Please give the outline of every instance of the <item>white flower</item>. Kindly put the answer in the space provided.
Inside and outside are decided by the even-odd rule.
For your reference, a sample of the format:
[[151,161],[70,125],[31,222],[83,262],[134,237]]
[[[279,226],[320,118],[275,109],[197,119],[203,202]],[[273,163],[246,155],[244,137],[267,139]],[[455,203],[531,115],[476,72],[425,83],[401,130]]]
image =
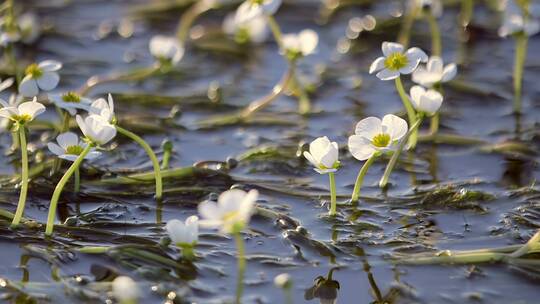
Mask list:
[[79,115],[76,116],[76,120],[82,132],[88,139],[97,144],[101,145],[105,144],[111,140],[116,136],[117,129],[111,124],[104,117],[97,115],[93,114],[88,116],[84,119]]
[[[61,134],[57,136],[56,140],[58,144],[54,143],[48,143],[48,149],[60,158],[70,161],[74,162],[87,146],[86,142],[79,141],[79,137],[74,133],[70,132],[66,132]],[[98,157],[102,154],[92,149],[85,157],[85,159],[91,160]]]
[[510,0],[503,1],[501,7],[504,11],[503,18],[503,22],[498,32],[499,36],[504,37],[522,32],[529,36],[537,34],[540,30],[540,21],[536,18],[540,17],[540,5],[531,3],[529,6],[528,16],[526,17],[524,13],[523,8],[514,1]]
[[277,275],[274,279],[274,285],[279,288],[289,288],[291,284],[291,277],[290,275],[286,273],[284,273]]
[[33,101],[21,103],[21,104],[17,106],[9,105],[4,101],[0,99],[0,104],[4,107],[0,111],[0,117],[6,118],[18,123],[23,124],[31,121],[37,116],[44,112],[46,108],[44,105],[36,101],[37,99],[34,97]]
[[379,153],[394,150],[400,139],[404,137],[408,130],[408,126],[406,121],[392,114],[388,114],[383,117],[382,121],[376,117],[369,117],[362,120],[356,125],[355,134],[349,137],[348,144],[350,153],[357,159],[362,161],[370,158],[375,153]]
[[265,42],[269,34],[269,29],[266,20],[264,16],[259,16],[247,21],[243,23],[238,23],[236,18],[234,14],[230,14],[224,19],[223,28],[223,32],[231,36],[234,36],[237,41],[241,43],[250,42],[258,44]]
[[303,154],[306,159],[315,166],[314,170],[321,174],[336,172],[340,164],[338,159],[339,155],[339,150],[337,142],[330,142],[329,138],[325,136],[324,137],[320,137],[311,142],[309,146],[309,152],[305,151]]
[[125,276],[119,276],[113,280],[112,285],[112,289],[113,295],[118,302],[129,301],[133,301],[138,299],[140,295],[140,292],[136,282],[129,277]]
[[62,94],[49,94],[49,99],[58,107],[68,111],[70,115],[74,116],[77,112],[78,109],[82,110],[89,111],[90,109],[91,100],[87,98],[81,96],[74,92],[69,92]]
[[165,228],[172,242],[177,245],[194,245],[198,240],[198,222],[199,218],[196,216],[189,216],[185,221],[185,223],[179,220],[175,219],[168,221]]
[[315,31],[309,29],[305,29],[298,33],[287,34],[283,35],[282,39],[283,45],[284,50],[281,51],[288,56],[294,58],[301,56],[306,56],[311,54],[315,52],[319,40],[318,35]]
[[41,29],[39,25],[40,24],[36,15],[32,13],[26,13],[21,15],[17,18],[19,30],[21,34],[21,39],[23,43],[29,44],[34,43],[39,37],[41,33]]
[[444,83],[450,81],[455,78],[457,72],[457,68],[456,64],[452,63],[445,66],[442,59],[437,56],[433,56],[429,58],[429,59],[425,68],[423,66],[419,66],[412,74],[412,80],[417,83],[426,87],[431,87],[436,84],[440,83]]
[[[15,94],[11,94],[8,102],[4,101],[5,100],[0,99],[0,105],[3,107],[16,107],[21,103],[23,99],[22,96]],[[13,121],[11,119],[4,117],[0,117],[0,132],[6,130],[8,130],[10,126]],[[5,84],[11,79],[8,79],[0,83],[0,91],[4,90],[6,88]]]
[[19,91],[23,96],[28,97],[38,96],[39,90],[49,91],[54,89],[58,85],[60,77],[57,71],[61,69],[63,63],[53,60],[41,61],[39,64],[32,64],[27,67],[25,72],[25,76],[22,80],[19,87]]
[[107,102],[104,98],[100,98],[94,101],[90,106],[89,113],[101,116],[107,121],[110,123],[114,123],[115,119],[114,105],[114,101],[111,94],[108,94]]
[[432,89],[427,90],[420,86],[416,85],[411,88],[410,93],[411,97],[411,101],[415,109],[418,111],[426,113],[429,117],[437,113],[442,104],[443,100],[443,96],[437,91]]
[[157,35],[152,37],[149,44],[150,53],[156,58],[161,61],[165,61],[170,62],[175,65],[181,60],[184,54],[185,50],[183,46],[176,37],[169,37],[161,35]]
[[244,23],[249,21],[257,17],[265,15],[272,15],[276,13],[280,6],[283,0],[247,0],[238,7],[235,17],[237,23]]
[[209,228],[220,228],[220,231],[224,233],[237,233],[245,227],[249,222],[254,210],[254,204],[258,197],[258,190],[251,190],[247,192],[237,189],[233,189],[224,192],[219,196],[217,204],[213,202],[207,201],[200,203],[198,207],[198,210],[203,219],[199,221],[200,225]]
[[420,49],[415,47],[408,49],[405,53],[403,45],[391,42],[382,42],[382,51],[384,56],[376,59],[371,65],[369,71],[370,74],[377,72],[376,76],[382,80],[391,80],[400,76],[400,74],[410,74],[417,68],[420,62],[428,62],[428,56]]

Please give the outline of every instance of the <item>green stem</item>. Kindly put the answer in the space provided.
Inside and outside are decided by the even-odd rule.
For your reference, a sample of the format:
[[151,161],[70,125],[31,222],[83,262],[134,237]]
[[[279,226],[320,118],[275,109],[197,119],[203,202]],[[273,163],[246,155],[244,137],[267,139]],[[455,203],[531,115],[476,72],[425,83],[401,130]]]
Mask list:
[[382,188],[386,187],[390,176],[395,166],[400,155],[404,148],[408,138],[414,133],[415,133],[423,120],[423,117],[420,117],[409,130],[406,134],[401,140],[396,150],[392,156],[387,166],[381,179],[380,178],[379,186]]
[[148,155],[152,162],[154,170],[154,177],[156,185],[156,197],[158,200],[162,198],[163,187],[162,186],[162,179],[160,165],[158,160],[155,154],[151,148],[142,138],[135,134],[129,131],[118,126],[116,126],[117,131],[127,137],[131,139],[140,145],[145,151]]
[[293,299],[292,288],[284,288],[284,290],[286,301],[287,304],[293,304]]
[[80,191],[80,169],[77,167],[74,173],[74,192],[77,193]]
[[433,135],[437,134],[439,129],[440,119],[440,112],[438,112],[433,116],[431,117],[430,124],[430,134]]
[[275,40],[281,50],[283,47],[283,41],[282,37],[283,35],[279,25],[276,20],[272,15],[268,15],[266,19],[271,30]]
[[183,258],[189,261],[193,261],[195,258],[195,254],[194,245],[192,244],[177,244],[178,247],[181,248],[181,251]]
[[78,248],[77,251],[87,254],[101,254],[106,253],[109,249],[109,247],[93,246],[83,246],[85,247]]
[[330,186],[331,202],[331,207],[329,213],[330,216],[334,216],[336,213],[337,200],[336,199],[337,195],[336,194],[336,189],[335,176],[333,172],[329,172],[331,173],[328,173]]
[[48,236],[52,235],[54,227],[54,223],[58,201],[63,190],[63,189],[70,178],[79,167],[86,156],[91,150],[94,146],[94,144],[88,144],[85,148],[65,173],[55,188],[54,192],[52,196],[49,208],[47,221],[45,233]]
[[178,25],[176,34],[179,40],[183,44],[185,44],[189,33],[189,31],[192,25],[199,16],[213,7],[207,6],[206,3],[210,3],[210,1],[197,1],[180,17],[180,21]]
[[279,83],[275,85],[271,93],[268,94],[250,103],[245,109],[241,111],[240,115],[242,119],[246,119],[250,117],[250,116],[271,104],[271,102],[281,95],[284,91],[290,84],[294,77],[295,65],[290,65],[287,71],[282,78]]
[[[396,88],[405,108],[407,113],[409,126],[411,126],[417,121],[416,113],[408,96],[405,90],[402,82],[400,77],[396,77],[395,82]],[[409,138],[409,147],[414,149],[416,145],[417,139],[417,131],[414,131]]]
[[169,168],[169,163],[173,148],[173,144],[171,141],[167,140],[163,143],[162,148],[163,146],[163,154],[161,166],[161,169],[165,170]]
[[521,112],[522,82],[523,74],[527,51],[528,39],[527,35],[525,33],[521,33],[516,36],[516,42],[515,57],[513,78],[514,92],[514,112],[519,113]]
[[441,264],[457,264],[486,263],[499,262],[507,260],[510,258],[508,254],[492,252],[486,252],[482,253],[453,253],[446,255],[435,256],[429,257],[415,257],[407,259],[397,261],[398,264],[418,265]]
[[[298,98],[299,106],[299,113],[302,115],[308,114],[311,110],[311,102],[304,88],[300,82],[297,77],[296,70],[293,70],[292,83],[294,87],[294,90]],[[297,63],[293,62],[290,62],[290,65],[294,65]]]
[[461,11],[459,16],[460,24],[463,28],[467,28],[469,24],[473,13],[474,7],[474,0],[462,0],[461,5]]
[[397,41],[401,44],[406,48],[407,47],[409,43],[411,30],[418,11],[418,8],[416,4],[416,1],[412,1],[412,6],[408,12],[404,15],[401,28],[399,33],[398,36]]
[[237,279],[236,300],[235,304],[241,304],[241,300],[244,286],[243,285],[244,276],[246,268],[245,251],[244,241],[240,232],[235,232],[234,235],[238,253],[238,272]]
[[359,172],[356,180],[351,198],[351,202],[355,203],[356,202],[358,201],[360,193],[364,178],[370,167],[377,158],[379,154],[375,153],[371,156],[371,157],[367,159],[361,168]]
[[23,215],[27,196],[29,179],[28,176],[28,155],[26,138],[25,129],[24,125],[19,125],[18,131],[19,135],[19,141],[21,152],[21,184],[19,200],[17,206],[17,207],[11,226],[16,228],[19,224]]
[[440,30],[438,23],[435,17],[431,11],[430,9],[426,17],[429,24],[430,29],[431,33],[431,40],[432,45],[431,47],[432,55],[440,57],[442,53],[442,42]]

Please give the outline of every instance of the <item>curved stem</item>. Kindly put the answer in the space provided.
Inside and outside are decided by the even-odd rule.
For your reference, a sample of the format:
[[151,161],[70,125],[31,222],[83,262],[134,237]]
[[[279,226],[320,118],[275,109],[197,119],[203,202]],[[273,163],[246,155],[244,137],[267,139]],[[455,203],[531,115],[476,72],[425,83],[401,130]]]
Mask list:
[[149,77],[160,70],[161,66],[162,65],[156,64],[151,66],[125,72],[119,72],[108,75],[102,76],[94,76],[90,77],[87,81],[82,87],[77,90],[77,93],[82,96],[87,95],[90,91],[90,90],[99,85],[106,83],[121,81],[134,81],[142,79]]
[[[407,113],[409,126],[411,126],[415,123],[417,119],[416,117],[416,113],[408,96],[406,93],[401,80],[401,77],[396,77],[395,82],[396,88],[405,108]],[[415,131],[410,135],[409,140],[409,147],[413,149],[416,145],[417,139],[417,132]]]
[[514,112],[519,113],[521,112],[522,86],[522,81],[525,61],[527,52],[528,38],[525,33],[521,33],[516,36],[516,42],[515,57],[513,78],[514,92]]
[[441,57],[442,51],[442,42],[440,30],[438,23],[435,17],[431,11],[430,9],[426,17],[429,24],[430,29],[431,33],[431,41],[432,45],[431,47],[432,55]]
[[206,5],[206,3],[210,3],[210,1],[197,1],[180,17],[180,21],[178,25],[176,34],[179,40],[183,44],[185,44],[189,33],[189,31],[192,25],[199,16],[213,7]]
[[243,287],[244,289],[243,283],[246,266],[245,253],[245,248],[243,239],[240,232],[235,232],[234,236],[237,248],[238,266],[237,282],[236,297],[236,304],[241,304],[241,300],[243,292]]
[[77,193],[80,191],[80,171],[79,167],[77,167],[74,173],[74,192]]
[[271,30],[275,40],[281,50],[283,47],[283,41],[282,37],[283,35],[278,23],[277,22],[275,18],[271,15],[266,15],[267,22]]
[[135,134],[129,131],[118,126],[116,126],[117,131],[127,137],[131,139],[140,145],[145,151],[148,155],[153,165],[154,171],[154,175],[156,187],[156,197],[158,200],[162,198],[163,187],[162,186],[162,179],[160,165],[158,160],[155,154],[151,148],[142,138]]
[[330,186],[331,202],[331,207],[329,213],[330,216],[334,216],[336,213],[337,202],[336,197],[337,197],[336,193],[336,189],[335,176],[333,172],[329,172],[331,173],[328,173]]
[[409,130],[400,142],[396,150],[392,156],[388,164],[380,181],[379,182],[379,186],[382,188],[386,187],[390,176],[395,166],[400,155],[404,148],[408,138],[414,133],[415,133],[423,120],[421,116]]
[[65,173],[55,188],[50,204],[49,208],[47,221],[45,234],[48,236],[52,235],[54,227],[54,223],[58,201],[62,192],[64,187],[70,178],[79,167],[82,162],[88,153],[90,152],[94,145],[89,143]]
[[371,157],[366,160],[359,172],[356,180],[351,198],[351,202],[355,203],[356,202],[358,201],[360,193],[364,178],[370,166],[371,166],[378,156],[378,155],[374,153]]
[[280,95],[281,95],[288,86],[293,78],[295,69],[295,65],[289,65],[289,68],[280,81],[277,85],[275,85],[271,93],[256,100],[250,103],[240,114],[243,119],[247,118],[257,112],[266,107],[274,100]]
[[18,226],[22,217],[24,212],[27,195],[28,187],[28,155],[25,128],[23,125],[19,125],[19,131],[18,129],[19,137],[19,141],[21,152],[21,184],[19,200],[18,202],[16,211],[11,226],[14,227]]
[[[299,113],[302,115],[308,114],[311,110],[311,102],[304,88],[300,82],[297,77],[296,70],[294,70],[292,78],[292,82],[294,86],[295,92],[298,98],[299,106]],[[297,63],[293,62],[288,63],[291,65],[295,65]]]

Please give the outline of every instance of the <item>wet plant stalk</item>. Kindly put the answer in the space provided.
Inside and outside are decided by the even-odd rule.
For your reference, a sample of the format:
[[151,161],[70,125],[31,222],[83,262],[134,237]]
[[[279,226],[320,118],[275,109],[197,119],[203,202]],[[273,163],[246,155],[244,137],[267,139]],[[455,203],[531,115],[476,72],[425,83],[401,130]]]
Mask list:
[[330,216],[332,216],[336,215],[337,200],[336,189],[335,176],[333,172],[328,172],[330,186],[331,202],[331,207],[329,213]]
[[[407,113],[409,126],[412,126],[416,121],[416,114],[411,102],[404,89],[403,84],[399,75],[395,80],[396,88],[405,108]],[[417,131],[414,131],[409,138],[409,147],[413,149],[415,148],[417,140]]]
[[80,189],[80,169],[81,168],[77,167],[74,173],[74,193],[79,193]]
[[408,139],[412,134],[416,133],[418,128],[421,124],[423,120],[423,117],[420,117],[411,127],[399,144],[396,150],[392,156],[388,164],[380,181],[379,182],[379,186],[382,188],[386,187],[390,176],[394,168],[401,153],[404,149],[406,143]]
[[241,304],[241,300],[244,286],[243,285],[244,278],[246,266],[245,252],[245,248],[244,241],[240,232],[234,232],[234,236],[237,248],[238,268],[237,280],[236,299],[236,304]]
[[129,131],[118,126],[116,126],[117,131],[127,137],[131,139],[137,143],[143,148],[150,158],[153,165],[154,171],[154,176],[156,187],[156,199],[161,199],[163,190],[162,183],[161,168],[158,160],[155,154],[151,148],[142,138],[135,134]]
[[521,33],[516,35],[516,42],[515,57],[513,78],[514,92],[514,112],[520,113],[522,105],[521,103],[522,99],[522,81],[525,61],[526,61],[527,48],[528,44],[528,37],[525,33]]
[[283,48],[282,33],[281,29],[280,29],[279,25],[273,16],[270,15],[265,17],[268,17],[266,18],[269,26],[271,30],[275,40],[281,50]]
[[250,103],[246,109],[241,112],[241,117],[245,119],[249,117],[255,113],[266,107],[274,100],[280,95],[281,95],[288,86],[294,76],[295,66],[290,64],[287,71],[280,81],[273,89],[271,93],[256,100]]
[[473,13],[474,7],[474,0],[462,0],[461,3],[461,11],[459,17],[460,21],[460,25],[464,28],[466,28],[469,24]]
[[432,55],[441,57],[442,52],[442,42],[440,30],[438,23],[435,17],[431,11],[430,9],[426,16],[430,28],[431,36],[431,47]]
[[179,40],[183,44],[185,44],[191,27],[192,25],[199,16],[212,8],[208,3],[211,3],[211,1],[197,1],[180,17],[180,21],[178,25],[176,34]]
[[19,125],[18,131],[19,135],[19,141],[21,152],[21,184],[19,200],[18,202],[16,211],[11,226],[14,227],[18,226],[20,222],[24,212],[27,195],[28,189],[28,155],[26,138],[25,129],[24,125]]
[[45,234],[48,236],[52,235],[54,227],[54,223],[58,201],[63,190],[63,189],[70,178],[80,166],[82,162],[86,156],[91,150],[95,144],[88,144],[85,148],[77,158],[68,169],[60,180],[55,188],[50,204],[49,208],[47,221]]
[[415,1],[411,1],[411,6],[409,11],[404,14],[404,15],[400,31],[398,35],[397,41],[401,44],[406,48],[408,46],[410,38],[411,31],[415,20],[418,9],[417,2]]
[[362,187],[364,178],[370,167],[376,159],[378,156],[375,152],[371,157],[366,160],[359,172],[356,180],[351,198],[351,202],[355,203],[356,202],[358,201],[360,193],[361,187]]

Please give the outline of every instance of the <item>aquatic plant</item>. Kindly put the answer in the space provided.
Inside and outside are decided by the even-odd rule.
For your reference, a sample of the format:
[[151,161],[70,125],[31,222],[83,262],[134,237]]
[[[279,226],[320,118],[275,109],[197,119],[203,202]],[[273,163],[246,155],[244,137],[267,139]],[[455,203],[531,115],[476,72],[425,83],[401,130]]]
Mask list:
[[8,119],[13,123],[12,131],[19,133],[18,141],[21,152],[21,183],[19,200],[17,204],[17,209],[11,225],[14,227],[18,226],[22,218],[25,206],[28,189],[29,178],[28,173],[28,155],[27,144],[26,127],[28,123],[35,119],[35,117],[41,114],[45,111],[45,106],[35,100],[38,100],[34,97],[33,101],[21,103],[17,106],[7,104],[4,100],[0,100],[0,104],[4,107],[0,109],[0,117]]
[[112,285],[112,293],[115,299],[121,304],[137,304],[140,293],[139,288],[134,280],[129,277],[125,276],[119,276],[113,280]]
[[392,114],[387,114],[381,119],[374,117],[369,117],[364,119],[357,123],[355,130],[355,134],[349,137],[348,142],[348,148],[353,157],[361,161],[365,161],[359,172],[356,180],[351,198],[351,202],[357,202],[359,197],[364,178],[373,162],[384,153],[390,153],[396,150],[398,144],[408,131],[408,127],[407,122],[399,117]]
[[320,137],[311,142],[309,146],[309,151],[304,151],[303,156],[315,167],[314,170],[320,174],[328,174],[330,187],[331,199],[331,204],[329,212],[329,215],[334,216],[336,212],[337,201],[336,196],[336,186],[334,173],[337,171],[340,165],[339,158],[339,148],[337,142],[332,142],[326,137]]
[[196,216],[190,216],[183,222],[179,220],[175,219],[168,221],[165,227],[166,230],[172,243],[181,249],[182,249],[182,254],[185,259],[191,260],[195,258],[194,249],[198,240],[199,218]]
[[217,202],[206,201],[199,204],[198,209],[199,213],[203,218],[198,222],[202,227],[211,228],[218,228],[223,233],[232,235],[235,239],[238,255],[238,272],[237,277],[236,304],[240,304],[243,292],[243,283],[246,266],[245,249],[244,241],[242,236],[242,232],[247,226],[254,211],[255,203],[258,197],[258,190],[251,190],[248,192],[238,189],[232,189],[222,193],[218,198]]

